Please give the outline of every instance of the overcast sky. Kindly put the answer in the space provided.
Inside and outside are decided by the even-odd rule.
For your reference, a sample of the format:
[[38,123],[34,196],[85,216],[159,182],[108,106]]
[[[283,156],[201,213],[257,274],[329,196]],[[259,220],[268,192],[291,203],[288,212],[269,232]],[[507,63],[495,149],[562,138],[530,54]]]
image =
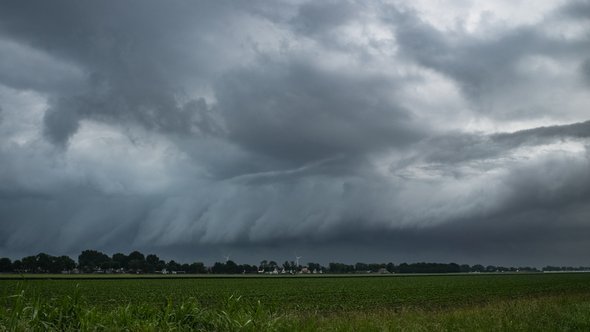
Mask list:
[[0,3],[0,255],[16,258],[40,252],[75,255],[88,247],[110,253],[136,249],[183,261],[216,261],[228,254],[238,262],[256,263],[263,259],[293,260],[296,252],[306,261],[380,262],[427,261],[516,265],[590,265],[590,1],[459,0],[383,1],[9,1]]

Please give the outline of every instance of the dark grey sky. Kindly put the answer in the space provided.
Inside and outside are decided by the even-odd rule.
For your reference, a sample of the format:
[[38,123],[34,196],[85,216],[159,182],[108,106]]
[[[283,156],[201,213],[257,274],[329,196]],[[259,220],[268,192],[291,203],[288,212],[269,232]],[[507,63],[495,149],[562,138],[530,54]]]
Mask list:
[[136,249],[186,261],[215,261],[230,253],[237,262],[293,259],[295,252],[307,261],[453,261],[462,263],[590,265],[590,1],[431,1],[165,1],[13,1],[0,3],[0,256],[18,257],[39,252],[75,255],[88,247],[111,253]]

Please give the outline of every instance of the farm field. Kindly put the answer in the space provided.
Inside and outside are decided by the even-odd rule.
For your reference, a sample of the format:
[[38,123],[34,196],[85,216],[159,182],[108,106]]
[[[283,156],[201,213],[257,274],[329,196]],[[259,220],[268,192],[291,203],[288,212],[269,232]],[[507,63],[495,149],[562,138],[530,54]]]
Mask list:
[[184,329],[221,330],[388,330],[405,329],[414,330],[481,329],[485,330],[510,329],[590,329],[590,274],[585,273],[525,274],[338,277],[267,277],[197,278],[131,279],[83,279],[60,278],[54,279],[0,280],[1,309],[0,330],[46,328],[59,330],[68,329],[120,329],[128,328],[140,330]]

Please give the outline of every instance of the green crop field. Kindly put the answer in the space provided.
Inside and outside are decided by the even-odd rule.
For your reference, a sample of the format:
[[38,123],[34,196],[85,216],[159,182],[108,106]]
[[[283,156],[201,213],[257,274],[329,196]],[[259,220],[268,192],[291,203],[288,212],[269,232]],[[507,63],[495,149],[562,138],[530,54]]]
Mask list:
[[0,317],[0,330],[30,330],[34,329],[77,330],[113,329],[150,330],[432,330],[590,330],[590,273],[557,274],[508,274],[344,277],[237,277],[227,278],[213,277],[151,278],[137,279],[129,278],[115,279],[104,277],[97,279],[82,278],[76,279],[68,278],[12,280],[0,278],[0,294],[2,298]]

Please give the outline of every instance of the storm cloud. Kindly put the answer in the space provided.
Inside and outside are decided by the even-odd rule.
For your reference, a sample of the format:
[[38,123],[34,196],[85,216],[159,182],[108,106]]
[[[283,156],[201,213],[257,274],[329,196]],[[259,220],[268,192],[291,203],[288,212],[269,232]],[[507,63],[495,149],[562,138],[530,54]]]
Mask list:
[[533,6],[523,1],[447,1],[443,2],[311,1],[192,2],[188,1],[103,1],[94,3],[22,1],[0,4],[0,184],[0,255],[15,256],[44,252],[73,255],[86,248],[108,251],[150,250],[174,259],[215,261],[230,250],[237,261],[288,260],[297,251],[311,261],[401,261],[430,260],[493,264],[585,264],[590,230],[590,64],[590,24],[587,1],[543,1]]

